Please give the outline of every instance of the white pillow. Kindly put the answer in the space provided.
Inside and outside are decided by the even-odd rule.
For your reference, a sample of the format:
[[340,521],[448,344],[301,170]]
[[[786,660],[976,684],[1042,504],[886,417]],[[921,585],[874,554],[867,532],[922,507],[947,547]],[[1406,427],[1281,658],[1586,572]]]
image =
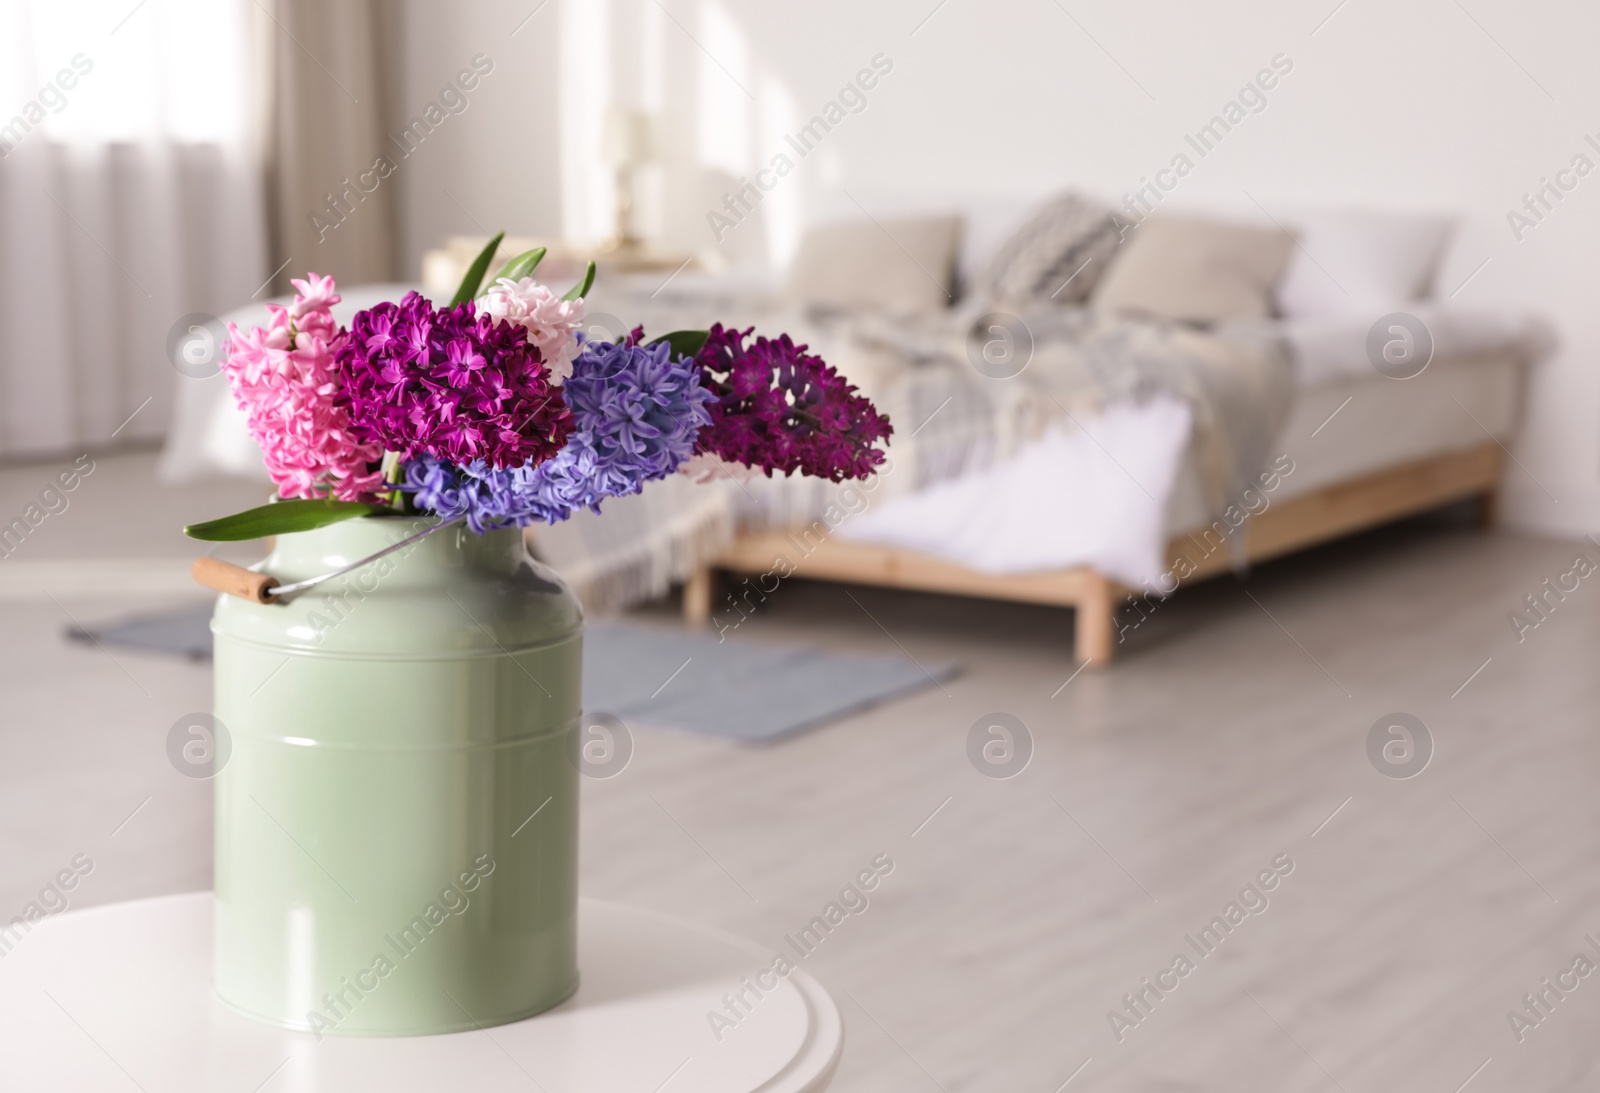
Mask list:
[[[157,471],[158,480],[170,484],[182,484],[222,477],[238,477],[269,482],[260,449],[247,430],[245,413],[237,407],[225,378],[219,373],[203,380],[177,375],[174,413]],[[356,312],[386,301],[399,301],[408,290],[422,287],[408,284],[370,284],[341,289],[342,302],[332,308],[336,323],[347,327]],[[285,296],[246,305],[219,317],[224,323],[233,322],[245,329],[268,322],[267,302],[286,305],[293,297]]]
[[1287,317],[1336,316],[1402,304],[1428,297],[1455,221],[1439,215],[1362,211],[1325,211],[1297,218],[1299,244],[1276,291],[1279,312]]

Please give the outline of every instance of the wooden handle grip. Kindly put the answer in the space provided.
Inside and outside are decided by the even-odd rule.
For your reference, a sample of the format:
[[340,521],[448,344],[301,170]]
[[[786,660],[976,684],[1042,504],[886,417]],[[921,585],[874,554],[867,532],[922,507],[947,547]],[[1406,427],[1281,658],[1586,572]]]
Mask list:
[[270,603],[275,599],[272,590],[278,583],[276,579],[265,573],[260,573],[210,557],[200,557],[193,563],[192,574],[194,579],[203,586],[256,603]]

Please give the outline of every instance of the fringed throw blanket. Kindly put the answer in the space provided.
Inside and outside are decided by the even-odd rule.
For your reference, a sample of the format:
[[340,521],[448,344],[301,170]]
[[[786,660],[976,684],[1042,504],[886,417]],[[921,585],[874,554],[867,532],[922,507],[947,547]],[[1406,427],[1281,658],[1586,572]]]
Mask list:
[[534,555],[554,567],[573,588],[589,613],[610,613],[666,594],[673,584],[682,582],[697,568],[709,562],[733,540],[734,514],[722,486],[698,485],[682,474],[649,484],[641,494],[606,500],[603,513],[581,512],[561,524],[530,526],[527,539]]
[[964,308],[962,315],[893,321],[875,317],[853,321],[838,333],[847,358],[864,351],[908,362],[897,381],[871,393],[897,424],[892,452],[897,465],[914,462],[911,489],[994,464],[1054,426],[1078,426],[1113,401],[1143,401],[1160,392],[1176,396],[1192,407],[1199,474],[1209,509],[1217,515],[1254,481],[1288,413],[1292,392],[1292,371],[1286,346],[1261,323],[1209,331],[1164,321],[1105,316],[1081,309],[1040,309],[997,321]]

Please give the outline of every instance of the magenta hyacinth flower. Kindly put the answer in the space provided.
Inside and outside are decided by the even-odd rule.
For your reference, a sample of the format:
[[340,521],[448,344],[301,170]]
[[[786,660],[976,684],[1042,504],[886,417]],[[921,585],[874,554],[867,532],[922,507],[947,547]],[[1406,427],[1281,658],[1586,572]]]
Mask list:
[[701,385],[718,396],[711,406],[711,423],[700,431],[696,452],[714,454],[726,461],[788,474],[797,471],[836,482],[869,476],[884,462],[885,452],[875,445],[893,434],[891,423],[820,357],[809,355],[785,334],[776,339],[759,337],[746,347],[745,341],[752,331],[730,330],[716,323],[695,361],[702,368]]
[[428,454],[459,466],[480,461],[494,470],[544,462],[563,448],[574,426],[571,414],[525,329],[477,312],[473,302],[436,310],[424,297],[410,291],[399,304],[384,303],[357,314],[336,359],[344,386],[343,397],[359,437],[410,460]]

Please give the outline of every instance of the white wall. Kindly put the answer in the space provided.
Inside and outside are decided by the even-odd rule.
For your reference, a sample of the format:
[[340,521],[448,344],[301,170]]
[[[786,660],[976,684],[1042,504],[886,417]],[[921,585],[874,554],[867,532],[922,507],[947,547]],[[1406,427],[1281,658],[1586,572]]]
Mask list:
[[[1307,203],[1446,209],[1460,214],[1463,224],[1439,280],[1446,295],[1489,259],[1455,298],[1457,305],[1538,308],[1555,319],[1563,348],[1535,374],[1528,424],[1514,454],[1542,487],[1515,466],[1508,473],[1508,516],[1525,527],[1571,532],[1600,530],[1600,380],[1593,364],[1600,327],[1586,293],[1597,281],[1593,243],[1600,228],[1600,171],[1587,179],[1518,243],[1505,217],[1529,192],[1582,151],[1600,163],[1583,134],[1600,131],[1600,117],[1585,111],[1600,83],[1589,53],[1600,36],[1600,11],[1576,5],[1485,0],[1413,0],[1405,5],[1350,2],[1112,3],[1105,0],[823,0],[784,6],[765,0],[661,0],[669,17],[662,22],[653,0],[553,0],[537,17],[541,37],[506,50],[497,95],[515,82],[531,103],[556,90],[548,48],[560,22],[584,27],[610,59],[592,82],[566,57],[558,88],[588,101],[590,119],[602,97],[649,103],[662,111],[669,160],[653,179],[649,222],[678,243],[717,250],[736,263],[783,255],[804,212],[848,189],[869,206],[884,192],[1037,195],[1071,184],[1115,199],[1189,147],[1183,142],[1279,52],[1295,61],[1261,114],[1249,116],[1167,199],[1166,207],[1197,206],[1255,217]],[[503,138],[467,124],[451,135],[465,161],[417,172],[409,203],[407,253],[464,218],[435,192],[444,182],[486,222],[548,230],[556,189],[545,120],[557,116],[547,103],[514,164],[526,177],[484,176],[506,164]],[[752,171],[783,149],[782,134],[826,104],[850,76],[881,51],[894,60],[894,70],[763,204],[764,222],[743,222],[718,246],[705,219],[730,181],[730,150],[746,148]],[[411,50],[449,63],[481,46],[441,11]],[[522,8],[472,3],[511,26],[538,2]],[[567,195],[596,176],[568,165]],[[456,120],[516,117],[509,106]]]
[[421,254],[452,234],[489,234],[502,229],[517,235],[560,235],[561,217],[557,91],[559,85],[558,10],[561,0],[553,0],[529,19],[540,0],[468,0],[443,4],[434,0],[403,0],[400,68],[389,110],[397,124],[422,110],[475,54],[484,53],[494,61],[494,69],[467,97],[469,106],[459,115],[450,115],[398,168],[401,272],[410,280],[420,277]]

